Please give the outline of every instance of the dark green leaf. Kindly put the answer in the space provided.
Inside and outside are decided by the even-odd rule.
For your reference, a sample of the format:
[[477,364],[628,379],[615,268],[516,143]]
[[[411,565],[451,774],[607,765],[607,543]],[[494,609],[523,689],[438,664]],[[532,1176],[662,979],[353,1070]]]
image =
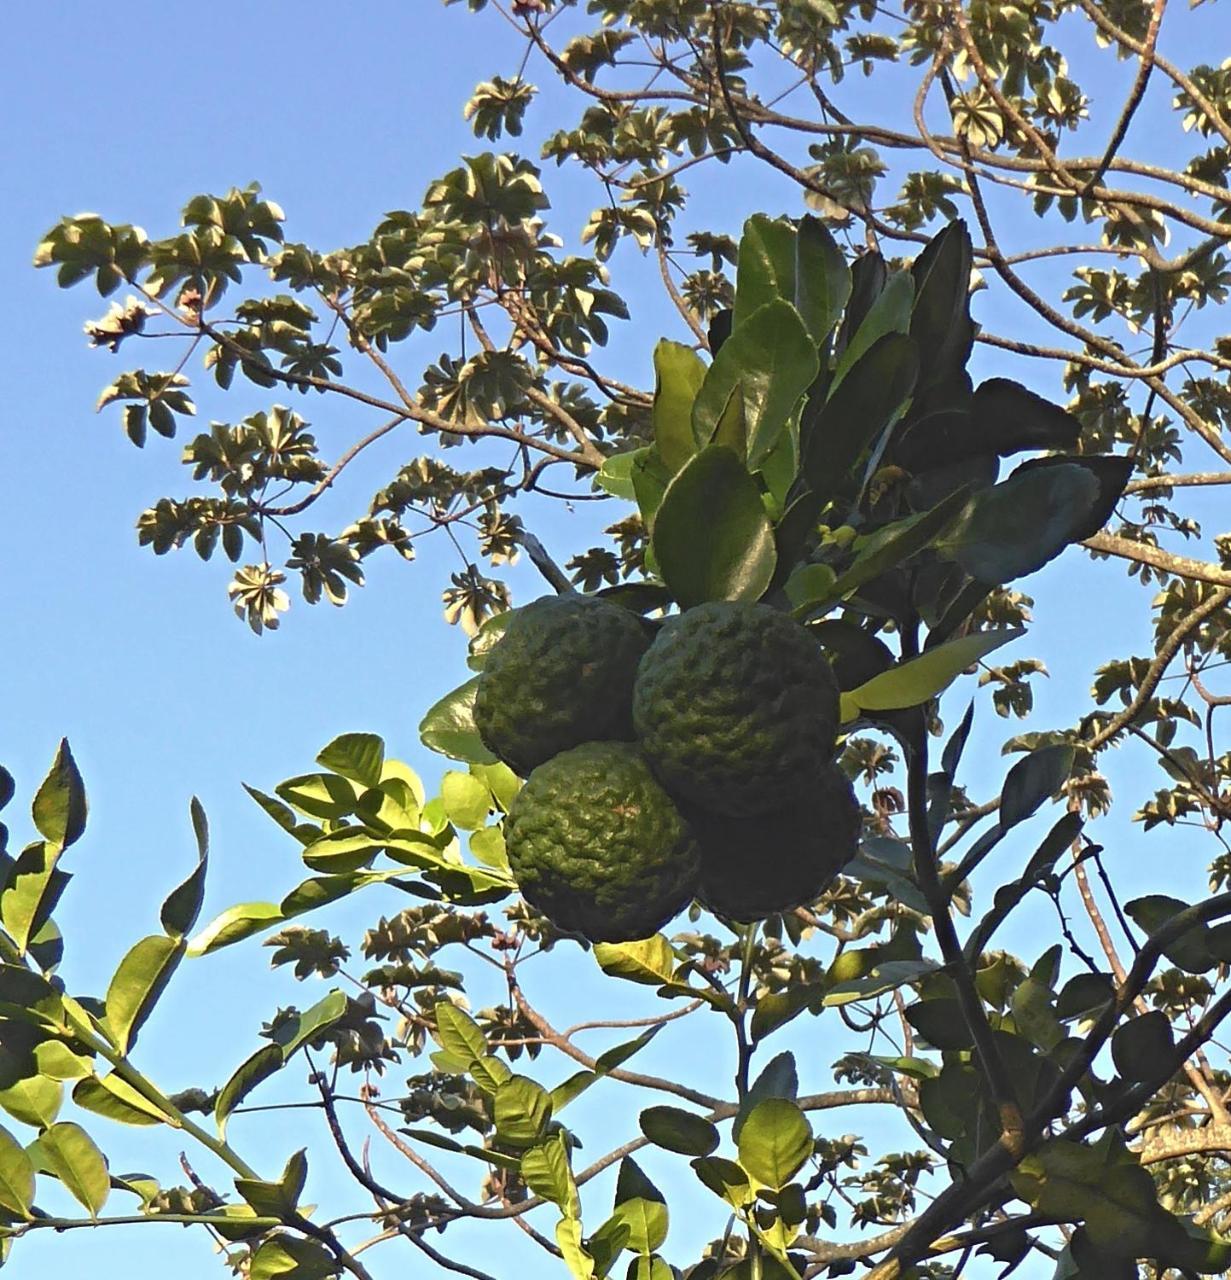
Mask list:
[[834,328],[851,293],[851,273],[843,253],[824,223],[811,215],[805,215],[798,224],[795,248],[795,304],[815,345],[820,347]]
[[1032,816],[1044,801],[1058,792],[1071,773],[1075,749],[1070,744],[1057,744],[1038,748],[1015,763],[1006,777],[1001,796],[999,822],[1006,830]]
[[755,482],[735,453],[722,446],[710,445],[700,451],[678,474],[668,487],[654,525],[653,547],[664,580],[682,606],[688,607],[710,600],[757,600],[769,585],[776,562],[773,531]]
[[1173,1067],[1174,1036],[1168,1016],[1160,1010],[1152,1010],[1132,1018],[1116,1029],[1111,1040],[1112,1058],[1117,1070],[1124,1079],[1139,1082],[1166,1075]]
[[654,1106],[642,1111],[639,1118],[639,1124],[643,1134],[654,1144],[684,1155],[703,1156],[711,1154],[720,1143],[719,1133],[711,1122],[693,1113],[669,1106]]
[[817,350],[792,303],[777,300],[760,307],[736,327],[715,358],[694,404],[693,431],[699,446],[709,444],[735,385],[742,387],[749,442],[749,465],[755,468],[770,454],[798,401],[814,380],[819,366]]
[[280,1069],[285,1061],[282,1047],[276,1044],[269,1044],[258,1050],[242,1063],[220,1091],[215,1107],[215,1117],[220,1134],[225,1135],[227,1122],[231,1114],[256,1087]]
[[906,1019],[927,1042],[937,1049],[966,1049],[972,1046],[971,1035],[959,1002],[954,998],[940,997],[910,1006],[905,1013]]
[[34,824],[46,841],[59,850],[73,844],[83,833],[87,817],[87,803],[83,782],[66,738],[61,742],[51,768],[35,796],[32,807]]
[[896,419],[910,399],[918,374],[918,362],[913,341],[901,332],[884,334],[865,352],[839,386],[831,392],[807,436],[803,470],[809,484],[819,494],[857,493],[862,477],[855,470],[857,463]]
[[[1208,928],[1201,923],[1187,930],[1164,947],[1162,953],[1173,964],[1191,973],[1205,973],[1216,965],[1217,960],[1210,950]],[[1190,904],[1165,895],[1147,895],[1125,904],[1125,913],[1148,934],[1153,934],[1180,912],[1186,910]]]
[[199,800],[194,796],[190,802],[190,814],[197,842],[198,864],[192,873],[165,899],[160,912],[160,921],[168,936],[179,938],[189,933],[195,925],[203,902],[207,867],[209,841],[207,818]]

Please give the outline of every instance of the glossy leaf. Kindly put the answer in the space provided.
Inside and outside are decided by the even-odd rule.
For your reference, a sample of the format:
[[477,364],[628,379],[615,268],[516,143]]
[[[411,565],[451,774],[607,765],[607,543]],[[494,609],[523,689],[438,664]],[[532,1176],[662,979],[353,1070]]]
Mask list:
[[740,1165],[724,1157],[708,1156],[694,1159],[690,1163],[699,1180],[708,1188],[734,1208],[740,1208],[749,1202],[754,1196],[748,1175]]
[[735,302],[733,324],[736,329],[745,322],[761,307],[779,300],[793,301],[796,293],[796,230],[788,221],[755,213],[745,222],[738,250]]
[[707,365],[690,347],[664,339],[659,342],[654,351],[654,365],[656,380],[652,412],[654,439],[658,453],[668,471],[673,474],[682,468],[696,450],[697,444],[692,428],[693,405],[707,372]]
[[556,1204],[566,1216],[577,1216],[580,1212],[580,1201],[563,1139],[558,1133],[543,1142],[524,1151],[520,1160],[520,1172],[531,1192]]
[[439,1041],[444,1049],[460,1059],[483,1058],[490,1052],[485,1036],[476,1022],[459,1007],[446,1000],[436,1003],[434,1010]]
[[282,909],[275,903],[256,902],[237,904],[227,909],[208,924],[189,942],[186,954],[191,957],[201,956],[243,939],[272,926],[285,918]]
[[843,722],[855,719],[862,711],[883,711],[919,705],[939,695],[965,670],[996,649],[1022,636],[1025,632],[1019,628],[1003,628],[970,634],[926,650],[919,657],[900,663],[855,689],[841,695]]
[[723,446],[709,445],[696,454],[669,484],[655,521],[652,543],[662,576],[680,604],[686,608],[710,600],[756,600],[763,594],[772,579],[776,562],[773,528],[763,506],[757,484],[735,453]]
[[102,1077],[88,1076],[80,1080],[73,1089],[72,1098],[75,1104],[83,1109],[121,1123],[138,1126],[173,1123],[168,1115],[114,1072]]
[[22,850],[9,871],[6,882],[0,893],[0,922],[21,953],[25,953],[30,943],[48,921],[70,879],[70,875],[55,866],[59,851],[57,844],[46,842],[34,842]]
[[639,1123],[643,1135],[656,1145],[681,1154],[692,1156],[707,1156],[717,1149],[720,1139],[718,1131],[711,1122],[694,1113],[670,1106],[654,1106],[641,1111]]
[[599,943],[594,945],[594,956],[604,973],[634,982],[657,986],[671,981],[675,967],[675,958],[667,939],[660,933],[648,939],[627,943]]
[[515,1075],[497,1088],[493,1100],[493,1118],[499,1138],[513,1147],[527,1147],[538,1141],[551,1117],[551,1104],[549,1095],[541,1085],[527,1077]]
[[615,497],[629,501],[635,501],[636,497],[632,477],[632,470],[636,457],[649,451],[648,447],[609,455],[593,479],[599,488]]
[[354,786],[346,779],[330,772],[298,776],[279,784],[275,789],[277,795],[294,808],[315,818],[336,820],[354,813],[357,796]]
[[905,334],[909,332],[911,312],[914,296],[914,283],[910,273],[894,272],[888,276],[882,289],[868,310],[835,366],[830,392],[832,396],[866,353],[885,335],[894,333]]
[[443,775],[441,783],[441,798],[448,820],[461,830],[474,830],[485,825],[492,806],[492,797],[488,787],[478,778],[466,773],[450,770]]
[[199,800],[194,795],[190,802],[190,815],[198,848],[198,863],[192,873],[165,899],[160,912],[160,924],[171,938],[180,938],[190,933],[197,921],[203,903],[208,860],[209,838],[206,814]]
[[800,219],[796,234],[795,253],[795,304],[814,344],[819,348],[826,341],[840,317],[851,292],[851,273],[844,254],[823,221],[811,215],[806,215]]
[[253,1254],[249,1268],[248,1280],[325,1280],[338,1274],[338,1265],[332,1253],[314,1240],[279,1233],[260,1243]]
[[699,446],[709,444],[735,385],[741,385],[748,428],[749,465],[755,468],[768,456],[801,397],[812,383],[819,368],[817,350],[792,303],[776,300],[758,308],[739,324],[714,359],[696,399],[693,414],[693,432]]
[[269,1044],[259,1049],[241,1064],[220,1091],[215,1107],[215,1118],[220,1134],[224,1136],[228,1119],[232,1113],[257,1086],[279,1070],[284,1062],[284,1051],[278,1044]]
[[756,1105],[747,1116],[738,1138],[739,1164],[757,1182],[776,1189],[786,1186],[813,1152],[813,1142],[811,1128],[804,1114],[793,1101],[779,1098],[768,1098]]
[[317,756],[317,762],[323,768],[367,787],[375,787],[381,782],[384,759],[384,742],[378,735],[367,733],[346,733],[334,739]]
[[473,709],[478,680],[476,676],[443,697],[426,713],[419,726],[420,739],[430,749],[465,763],[494,764],[497,758],[483,745],[474,724]]
[[85,828],[87,817],[87,801],[83,782],[67,740],[63,739],[60,744],[50,770],[37,791],[32,804],[32,813],[35,826],[47,842],[58,849],[66,848],[80,838]]
[[34,1200],[35,1190],[35,1168],[25,1150],[9,1131],[0,1126],[0,1209],[22,1218],[27,1217]]
[[42,1075],[31,1075],[14,1083],[0,1093],[0,1105],[9,1115],[25,1124],[41,1129],[51,1125],[56,1119],[62,1107],[64,1092],[62,1083],[58,1080]]
[[302,1046],[309,1043],[343,1017],[348,1007],[347,997],[343,991],[334,989],[302,1013],[282,1025],[277,1043],[281,1046],[283,1058],[288,1059]]
[[964,514],[936,545],[936,550],[982,582],[1002,585],[1038,570],[1062,552],[1088,523],[1102,490],[1094,473],[1076,464],[1067,464],[1034,469],[1019,468],[1005,481],[972,494]]
[[1015,763],[1006,776],[1001,795],[999,820],[1002,827],[1007,829],[1032,816],[1045,801],[1056,793],[1069,777],[1073,766],[1074,748],[1068,744],[1057,744],[1038,748]]
[[798,1075],[794,1057],[790,1051],[784,1051],[773,1058],[764,1066],[751,1085],[733,1121],[732,1136],[738,1141],[743,1125],[751,1111],[762,1101],[771,1098],[794,1100],[798,1091]]
[[187,944],[183,940],[162,935],[150,935],[133,946],[124,957],[110,983],[106,997],[107,1023],[119,1051],[126,1056],[135,1041],[137,1034],[151,1012],[185,953]]
[[907,405],[918,378],[919,365],[913,340],[898,331],[881,336],[857,361],[839,387],[832,390],[808,432],[803,467],[808,484],[819,494],[828,495],[858,490],[861,476],[855,472],[856,464],[898,418]]
[[36,1165],[55,1175],[92,1216],[96,1217],[105,1205],[110,1189],[110,1181],[103,1155],[83,1128],[71,1121],[52,1124],[36,1141],[37,1155],[33,1155]]
[[307,1167],[306,1151],[301,1149],[290,1156],[278,1181],[274,1182],[242,1178],[235,1178],[236,1189],[258,1215],[284,1219],[297,1208],[306,1181]]

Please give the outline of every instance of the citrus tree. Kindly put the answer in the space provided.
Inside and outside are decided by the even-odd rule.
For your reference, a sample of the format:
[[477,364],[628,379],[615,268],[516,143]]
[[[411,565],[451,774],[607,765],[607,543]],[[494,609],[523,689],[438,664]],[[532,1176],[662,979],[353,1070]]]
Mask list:
[[[392,212],[364,243],[329,253],[285,241],[282,211],[255,187],[191,200],[173,237],[81,214],[50,230],[35,261],[120,300],[86,331],[113,353],[171,331],[185,340],[174,368],[125,372],[103,391],[133,444],[176,433],[195,410],[186,369],[198,355],[222,391],[344,400],[375,417],[329,462],[299,412],[278,402],[193,437],[183,454],[203,492],[159,501],[137,524],[141,542],[240,564],[228,592],[255,631],[277,627],[291,573],[308,601],[343,603],[367,556],[387,545],[409,560],[422,536],[453,538],[461,560],[443,602],[468,635],[468,679],[423,716],[422,741],[451,760],[434,794],[372,734],[350,733],[323,748],[313,771],[251,795],[301,852],[307,876],[277,901],[239,904],[198,930],[208,838],[194,803],[199,863],[99,995],[69,992],[55,975],[64,944],[51,916],[69,878],[61,859],[85,830],[85,793],[67,744],[31,804],[36,839],[3,861],[0,1101],[18,1127],[0,1134],[0,1204],[6,1253],[30,1233],[112,1221],[197,1223],[248,1276],[377,1275],[373,1244],[401,1239],[441,1269],[490,1278],[493,1251],[453,1245],[469,1224],[514,1226],[578,1277],[917,1275],[1014,1270],[1067,1277],[1222,1274],[1231,1117],[1217,1029],[1231,1002],[1225,754],[1217,738],[1231,581],[1217,537],[1207,560],[1165,549],[1165,536],[1201,537],[1198,512],[1177,499],[1221,484],[1226,462],[1227,355],[1216,336],[1179,347],[1176,329],[1225,291],[1227,72],[1183,69],[1166,56],[1162,6],[912,4],[895,20],[875,6],[602,0],[595,31],[572,4],[475,0],[584,103],[575,126],[547,136],[543,155],[597,175],[605,195],[572,256],[548,228],[541,170],[520,155],[480,153],[432,184],[419,211]],[[1073,724],[1009,739],[1014,761],[987,797],[967,792],[971,667],[1001,716],[1028,712],[1037,658],[988,659],[1027,631],[1032,601],[1013,586],[1076,544],[1122,561],[1157,592],[1154,652],[1109,662]],[[264,1043],[202,1087],[169,1095],[141,1070],[136,1036],[182,961],[261,935],[298,978],[350,984],[270,1018]],[[1147,828],[1197,824],[1211,839],[1211,895],[1195,905],[1161,892],[1120,903],[1094,825],[1112,803],[1098,756],[1131,739],[1161,764],[1164,786],[1137,813]],[[308,1158],[290,1151],[280,1176],[227,1126],[262,1084],[304,1078],[332,1150],[373,1206],[355,1221],[303,1203]],[[604,265],[624,239],[644,250],[681,325],[653,349],[654,387],[620,381],[597,360],[611,321],[629,314]],[[710,164],[778,174],[798,206],[735,228],[697,225],[679,175]],[[1090,105],[1060,49],[1078,20],[1133,71],[1096,152],[1061,157],[1062,131],[1086,131]],[[530,960],[568,976],[580,966],[645,988],[646,1009],[559,1029],[526,978]],[[211,1164],[184,1184],[109,1168],[96,1118],[181,1130]],[[335,534],[302,523],[360,456],[415,428],[432,441]],[[528,527],[550,499],[608,503],[610,542],[559,559]],[[523,65],[479,87],[466,109],[480,136],[520,135],[535,93]],[[1134,118],[1161,86],[1194,153],[1177,169],[1124,155]],[[412,900],[363,937],[364,972],[328,928],[328,904],[367,890]],[[624,1134],[605,1154],[566,1109],[591,1090],[609,1092]],[[516,609],[496,573],[523,550],[541,572],[549,597]],[[398,1182],[376,1175],[348,1127],[362,1120],[405,1161]],[[713,1218],[709,1245],[686,1258],[669,1244],[670,1211]],[[1027,357],[1062,366],[1067,408],[1023,385]],[[1020,300],[1023,338],[979,323],[994,290]],[[687,1046],[724,1027],[722,1092]],[[850,1125],[870,1107],[892,1117],[877,1160]],[[1020,917],[1043,922],[1035,952],[1019,958],[998,945]],[[438,325],[459,343],[412,376],[405,363]],[[841,100],[852,65],[900,90]],[[996,231],[1018,200],[1037,218],[1010,249]],[[502,994],[487,1008],[469,996],[491,972]],[[44,1207],[67,1191],[86,1216]],[[671,1180],[643,1171],[657,1149]]]

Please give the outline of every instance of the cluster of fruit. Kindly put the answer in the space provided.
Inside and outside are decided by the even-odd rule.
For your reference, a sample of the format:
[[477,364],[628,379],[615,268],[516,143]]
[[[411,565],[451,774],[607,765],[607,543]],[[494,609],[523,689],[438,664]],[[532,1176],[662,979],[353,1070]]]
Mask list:
[[486,659],[475,694],[474,721],[486,746],[526,780],[504,823],[509,862],[525,899],[561,927],[595,941],[631,941],[652,935],[693,899],[720,916],[744,923],[812,901],[856,852],[861,814],[849,781],[834,761],[840,697],[829,663],[808,631],[782,612],[761,604],[714,602],[694,607],[658,626],[594,596],[545,597],[515,612]]

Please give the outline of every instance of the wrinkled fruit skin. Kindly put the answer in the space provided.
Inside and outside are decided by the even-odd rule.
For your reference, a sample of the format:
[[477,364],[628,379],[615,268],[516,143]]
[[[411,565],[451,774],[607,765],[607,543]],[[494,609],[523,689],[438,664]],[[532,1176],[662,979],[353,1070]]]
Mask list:
[[517,611],[487,657],[478,681],[474,709],[474,721],[485,746],[523,777],[561,751],[591,740],[632,740],[631,699],[638,664],[650,642],[640,618],[623,609],[590,597],[568,595],[542,598]]
[[826,764],[802,803],[765,817],[734,819],[689,810],[688,817],[701,844],[702,860],[698,899],[711,912],[737,922],[748,923],[813,902],[856,854],[862,814],[849,779],[836,764]]
[[716,602],[694,607],[665,625],[641,662],[633,699],[634,724],[645,753],[667,789],[689,803],[721,815],[747,817],[769,813],[794,800],[810,783],[820,766],[832,758],[839,719],[839,694],[831,668],[812,636],[789,616],[762,604]]
[[591,941],[623,942],[649,938],[694,897],[700,857],[693,833],[634,745],[612,742],[589,742],[560,754],[536,769],[512,802],[504,826],[510,867],[526,900],[564,930],[579,933]]

